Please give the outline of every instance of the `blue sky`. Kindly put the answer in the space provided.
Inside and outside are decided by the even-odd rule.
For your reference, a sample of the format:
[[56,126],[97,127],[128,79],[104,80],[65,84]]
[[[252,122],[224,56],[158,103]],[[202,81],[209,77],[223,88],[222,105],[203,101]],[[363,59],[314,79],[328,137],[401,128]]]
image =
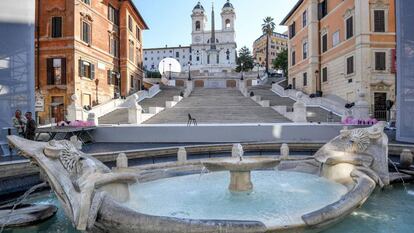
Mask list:
[[[144,48],[162,47],[166,45],[170,46],[187,45],[191,43],[191,15],[193,7],[197,4],[197,0],[133,0],[142,15],[151,29],[144,32]],[[245,45],[251,49],[253,41],[261,35],[261,25],[264,17],[269,16],[273,17],[277,25],[276,32],[284,32],[288,29],[278,25],[292,8],[298,0],[230,0],[236,9],[236,40],[239,48]],[[214,0],[216,15],[216,28],[221,26],[221,19],[220,15],[221,9],[226,0]],[[211,0],[200,0],[208,14],[208,28],[210,22]]]

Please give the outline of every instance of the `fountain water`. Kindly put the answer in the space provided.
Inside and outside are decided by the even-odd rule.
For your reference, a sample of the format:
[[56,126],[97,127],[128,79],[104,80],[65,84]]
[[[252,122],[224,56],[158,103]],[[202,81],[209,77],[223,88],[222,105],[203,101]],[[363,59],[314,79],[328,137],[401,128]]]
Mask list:
[[203,166],[207,168],[210,171],[230,171],[230,179],[229,190],[233,192],[247,192],[252,191],[253,187],[251,180],[251,171],[254,170],[274,168],[279,164],[280,160],[273,158],[251,157],[244,159],[243,156],[244,152],[241,144],[234,144],[232,152],[232,158],[225,158],[209,160],[203,162]]
[[9,224],[11,215],[14,213],[15,209],[25,201],[32,193],[41,188],[43,188],[47,187],[47,184],[44,182],[45,183],[41,183],[32,187],[28,190],[21,196],[17,199],[10,210],[10,211],[6,219],[2,225],[0,229],[0,233],[2,233],[3,232],[5,227]]

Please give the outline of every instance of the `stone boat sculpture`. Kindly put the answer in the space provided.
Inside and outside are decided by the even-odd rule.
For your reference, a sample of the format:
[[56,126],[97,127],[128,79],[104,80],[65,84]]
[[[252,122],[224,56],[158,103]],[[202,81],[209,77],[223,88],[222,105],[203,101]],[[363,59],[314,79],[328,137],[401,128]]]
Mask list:
[[287,171],[294,171],[319,175],[346,186],[348,192],[335,202],[310,213],[303,213],[301,219],[293,224],[268,227],[260,221],[210,220],[189,219],[146,215],[133,210],[121,204],[129,198],[129,185],[137,181],[144,182],[177,175],[177,171],[191,171],[198,174],[203,168],[203,161],[192,161],[154,165],[146,171],[132,168],[111,170],[99,161],[79,151],[75,141],[53,141],[46,143],[29,141],[15,136],[8,136],[9,143],[20,151],[22,155],[30,159],[46,176],[49,183],[73,224],[79,230],[87,232],[96,232],[127,233],[131,232],[156,233],[175,233],[190,232],[194,233],[215,232],[237,233],[250,232],[301,232],[305,230],[319,231],[342,219],[365,202],[377,185],[381,187],[389,184],[388,163],[388,138],[383,132],[384,124],[380,123],[371,127],[362,129],[342,130],[340,134],[325,145],[311,158],[298,160],[291,158],[281,161],[277,169]]

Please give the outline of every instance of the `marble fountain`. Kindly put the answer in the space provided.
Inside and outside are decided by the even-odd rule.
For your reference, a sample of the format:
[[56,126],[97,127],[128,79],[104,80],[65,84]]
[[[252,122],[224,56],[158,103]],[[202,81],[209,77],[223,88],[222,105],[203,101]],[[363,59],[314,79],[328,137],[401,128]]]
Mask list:
[[147,233],[216,232],[238,233],[249,232],[319,232],[342,220],[365,202],[377,186],[382,187],[388,185],[390,181],[388,170],[388,137],[383,133],[384,125],[382,122],[368,128],[342,130],[339,135],[326,144],[311,157],[304,159],[297,159],[290,157],[261,156],[257,157],[247,156],[243,157],[243,148],[239,145],[235,145],[232,158],[225,158],[201,160],[189,160],[136,167],[128,167],[126,155],[119,155],[116,168],[112,170],[99,161],[81,152],[77,141],[30,142],[15,136],[8,136],[9,143],[38,166],[54,192],[66,214],[76,229],[86,232],[143,232]]

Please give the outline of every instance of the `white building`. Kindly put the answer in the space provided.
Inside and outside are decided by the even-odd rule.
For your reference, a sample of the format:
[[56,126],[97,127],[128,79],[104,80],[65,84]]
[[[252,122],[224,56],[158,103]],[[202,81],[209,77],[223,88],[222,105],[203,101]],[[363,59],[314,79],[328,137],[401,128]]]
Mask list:
[[[161,48],[156,48],[144,49],[144,68],[149,71],[158,71],[158,66],[162,59],[167,58],[167,57],[176,59],[181,65],[184,71],[186,66],[187,67],[190,60],[191,48],[188,46],[182,47],[184,46],[174,47],[166,47],[168,46]],[[165,68],[168,70],[168,67]],[[165,64],[166,66],[169,64]]]
[[236,68],[237,46],[235,39],[235,24],[236,16],[234,6],[228,1],[224,5],[221,11],[221,23],[222,25],[220,30],[216,30],[214,6],[212,7],[211,18],[211,30],[207,30],[206,26],[208,18],[204,9],[200,2],[194,7],[191,17],[192,21],[192,44],[188,47],[168,47],[162,48],[144,49],[144,67],[148,70],[157,70],[158,63],[165,57],[171,57],[177,59],[180,63],[185,71],[190,61],[192,65],[191,70],[199,70],[203,72],[207,71],[212,72],[221,72],[225,70],[229,72]]

